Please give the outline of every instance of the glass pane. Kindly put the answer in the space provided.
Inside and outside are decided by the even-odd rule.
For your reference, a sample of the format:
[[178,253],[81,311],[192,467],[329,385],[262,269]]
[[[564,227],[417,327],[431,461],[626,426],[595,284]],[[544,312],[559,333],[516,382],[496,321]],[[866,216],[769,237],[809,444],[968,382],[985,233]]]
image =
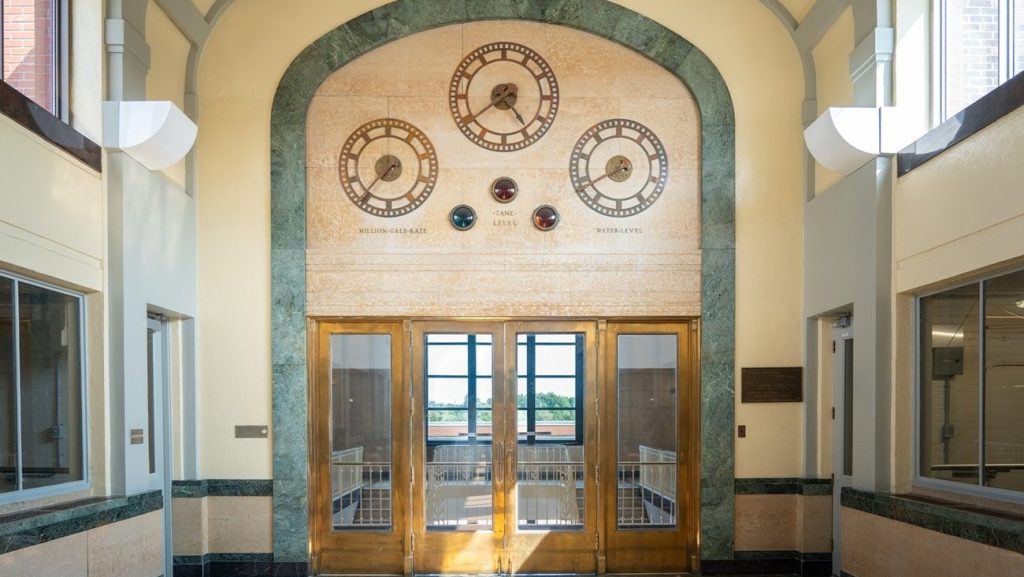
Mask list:
[[[576,436],[576,379],[544,379],[536,376],[543,373],[566,375],[575,375],[577,347],[561,345],[556,346],[536,344],[542,342],[576,343],[576,334],[520,334],[517,338],[519,352],[516,373],[523,376],[517,379],[517,440],[516,518],[519,530],[582,530],[584,521],[584,467],[582,446],[574,444]],[[527,435],[531,411],[535,419],[534,434]],[[537,410],[540,407],[552,407],[557,409]],[[563,439],[565,444],[551,443]]]
[[429,408],[459,407],[468,408],[469,381],[465,378],[442,378],[428,377],[427,398]]
[[853,374],[854,360],[854,339],[843,339],[844,351],[844,380],[843,384],[844,394],[844,418],[843,422],[844,430],[844,448],[843,455],[844,459],[843,474],[848,476],[852,475],[853,452],[854,404],[853,388],[854,384]]
[[656,526],[675,526],[677,517],[676,508],[677,369],[677,335],[619,335],[617,342],[617,399],[618,461],[617,518],[619,528],[638,528]]
[[985,416],[985,445],[984,449],[985,483],[990,486],[1020,491],[1024,489],[1024,271],[985,282]]
[[576,378],[538,378],[536,381],[536,391],[537,399],[536,404],[538,408],[576,408]]
[[999,57],[999,5],[1001,0],[945,0],[944,26],[943,35],[944,40],[945,108],[947,118],[952,116],[1000,84]]
[[434,410],[427,410],[427,429],[428,441],[468,439],[469,433],[469,410]]
[[[492,369],[492,345],[488,343],[484,344],[478,344],[476,347],[476,374],[479,376],[487,376],[491,375]],[[479,338],[477,342],[479,343]]]
[[386,529],[392,525],[391,486],[392,441],[391,436],[391,401],[392,381],[391,336],[386,335],[331,335],[331,432],[333,529]]
[[921,383],[920,475],[969,484],[978,484],[979,430],[979,285],[970,285],[921,299],[920,369]]
[[[426,524],[429,531],[475,530],[490,529],[493,525],[493,465],[490,442],[493,434],[493,414],[491,408],[493,395],[492,338],[490,334],[460,335],[459,344],[431,346],[435,335],[427,335],[426,365],[432,367],[425,384],[430,406],[461,406],[464,410],[428,410],[426,461],[424,465]],[[446,374],[468,375],[462,379],[446,379],[433,376],[436,369]]]
[[13,281],[0,277],[0,493],[17,490],[17,440],[15,362],[14,338],[13,331],[14,304],[13,297]]
[[493,385],[493,380],[489,377],[487,378],[480,378],[476,380],[477,406],[478,410],[481,408],[487,408],[492,407]]
[[159,352],[154,350],[154,331],[147,328],[147,396],[148,426],[146,436],[148,448],[149,466],[149,471],[151,474],[156,472],[155,412],[154,404],[156,383],[158,382],[157,367],[154,365],[155,355]]
[[18,289],[20,324],[19,334],[22,456],[24,489],[54,485],[84,479],[82,447],[82,409],[79,330],[79,299],[40,287],[19,282]]
[[536,410],[536,426],[537,438],[541,440],[548,438],[561,438],[576,439],[576,410],[562,409],[560,410]]
[[535,374],[540,375],[551,375],[570,376],[575,374],[576,356],[576,348],[572,346],[558,345],[547,345],[549,346],[538,345],[536,348],[536,357]]
[[3,56],[2,79],[7,83],[50,112],[55,113],[54,83],[55,79],[54,32],[55,26],[54,1],[3,0],[2,45],[0,52]]
[[466,335],[460,335],[462,344],[431,344],[428,340],[427,351],[427,374],[431,376],[468,376],[468,348],[466,344]]

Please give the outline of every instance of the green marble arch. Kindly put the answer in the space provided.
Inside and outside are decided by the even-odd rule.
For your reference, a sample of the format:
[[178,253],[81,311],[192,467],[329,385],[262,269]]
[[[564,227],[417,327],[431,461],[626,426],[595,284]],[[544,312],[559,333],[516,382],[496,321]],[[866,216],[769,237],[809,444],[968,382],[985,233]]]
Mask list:
[[734,440],[735,228],[735,119],[730,94],[720,73],[706,55],[686,40],[655,21],[607,0],[397,0],[342,24],[307,47],[293,61],[282,78],[274,98],[271,123],[272,281],[273,461],[274,561],[306,562],[308,534],[308,468],[305,276],[306,221],[305,141],[307,108],[320,84],[335,71],[357,57],[390,42],[431,28],[480,20],[516,19],[566,26],[606,38],[647,56],[680,79],[689,88],[699,105],[702,127],[702,258],[701,415],[701,555],[704,560],[732,559],[734,546]]

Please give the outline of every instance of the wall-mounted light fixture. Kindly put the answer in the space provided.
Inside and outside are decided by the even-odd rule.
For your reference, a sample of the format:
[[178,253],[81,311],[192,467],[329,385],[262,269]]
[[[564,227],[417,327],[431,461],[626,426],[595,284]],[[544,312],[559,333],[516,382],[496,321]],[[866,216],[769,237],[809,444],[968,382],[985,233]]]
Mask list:
[[198,128],[176,105],[168,101],[108,101],[103,104],[104,120],[104,147],[122,150],[148,169],[154,171],[170,167],[185,157],[195,142]]
[[844,175],[849,174],[880,154],[894,154],[908,145],[918,136],[917,131],[910,123],[913,117],[894,107],[833,107],[826,110],[804,130],[804,140],[809,150],[817,162],[829,169]]

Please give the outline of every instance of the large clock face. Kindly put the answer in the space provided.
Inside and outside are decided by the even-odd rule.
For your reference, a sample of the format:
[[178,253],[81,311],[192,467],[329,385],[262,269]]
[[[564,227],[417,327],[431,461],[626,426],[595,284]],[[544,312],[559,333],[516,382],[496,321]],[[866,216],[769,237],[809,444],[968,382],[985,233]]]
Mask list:
[[376,216],[391,217],[407,214],[422,205],[433,191],[437,179],[438,165],[436,153],[429,139],[418,128],[407,122],[391,118],[382,118],[366,123],[353,132],[342,147],[339,159],[339,178],[347,196],[361,209]]
[[503,152],[516,151],[531,145],[541,138],[551,126],[558,109],[559,93],[556,79],[548,63],[531,48],[511,42],[497,42],[480,47],[468,55],[457,68],[451,81],[449,96],[450,109],[456,123],[465,136],[478,145],[486,149]]
[[651,130],[638,122],[625,119],[611,119],[599,123],[585,132],[574,146],[570,159],[570,175],[573,188],[580,199],[593,210],[610,217],[625,217],[638,214],[653,205],[665,189],[668,173],[667,157],[663,144]]

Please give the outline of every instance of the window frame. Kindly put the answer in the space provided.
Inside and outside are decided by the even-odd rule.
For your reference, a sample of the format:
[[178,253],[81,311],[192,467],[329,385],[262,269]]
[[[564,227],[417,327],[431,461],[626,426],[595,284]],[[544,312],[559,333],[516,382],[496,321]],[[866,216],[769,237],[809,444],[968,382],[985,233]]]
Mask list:
[[[78,365],[80,394],[82,401],[80,406],[82,479],[49,486],[16,490],[0,494],[0,505],[4,505],[37,499],[58,496],[84,490],[91,489],[90,451],[90,437],[87,358],[88,346],[86,339],[86,328],[88,321],[84,294],[70,290],[42,281],[0,269],[0,278],[13,281],[14,315],[18,315],[18,285],[24,283],[75,298],[77,303],[79,317],[78,340],[80,344]],[[16,380],[20,381],[20,342],[16,339],[14,343]],[[22,460],[21,451],[22,431],[17,427],[18,463]],[[20,415],[21,409],[18,401],[15,412]],[[20,391],[20,382],[16,384]],[[20,399],[20,392],[15,397]]]
[[[984,328],[985,316],[985,283],[1009,275],[1024,271],[1024,266],[992,273],[962,282],[946,285],[931,291],[918,293],[914,298],[913,341],[913,435],[912,486],[971,496],[1024,504],[1024,490],[1019,491],[988,486],[979,483],[968,484],[925,476],[921,474],[922,449],[921,445],[922,405],[922,367],[923,352],[921,347],[922,325],[922,301],[926,298],[969,286],[979,286],[979,322]],[[985,410],[979,404],[979,430],[983,432],[979,438],[978,456],[979,464],[984,448]],[[984,392],[984,370],[979,376],[979,396]],[[984,356],[984,343],[986,336],[984,329],[981,334],[980,355]],[[979,470],[979,478],[983,473]]]
[[933,111],[932,126],[937,126],[952,118],[1015,76],[1014,71],[1015,54],[1014,27],[1016,18],[1024,18],[1024,14],[1016,14],[1015,0],[998,0],[998,65],[998,81],[993,88],[959,110],[949,111],[947,105],[947,66],[945,33],[946,29],[946,7],[948,0],[933,0],[931,5],[932,21],[932,48],[934,57],[932,69],[933,87]]

